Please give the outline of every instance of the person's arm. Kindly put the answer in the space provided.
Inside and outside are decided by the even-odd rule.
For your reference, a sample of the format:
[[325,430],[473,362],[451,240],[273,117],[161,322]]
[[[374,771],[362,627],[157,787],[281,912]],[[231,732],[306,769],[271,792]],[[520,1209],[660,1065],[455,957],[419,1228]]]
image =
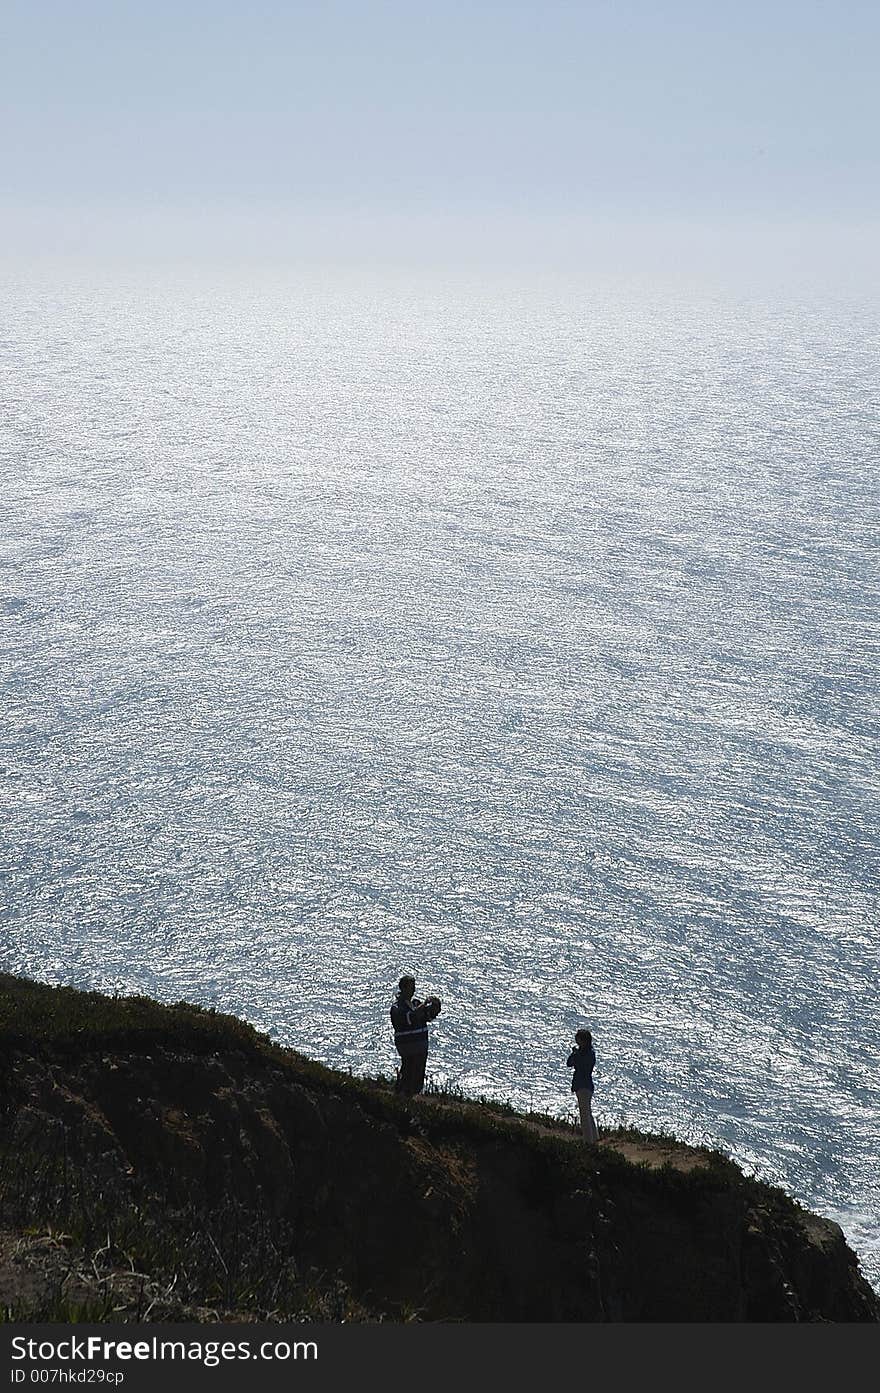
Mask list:
[[425,1025],[436,1017],[440,1009],[439,999],[429,996],[424,1002],[420,1002],[415,998],[408,1011],[408,1015],[411,1026],[415,1027]]
[[577,1055],[577,1051],[572,1051],[569,1056],[567,1062],[567,1067],[571,1068],[576,1067],[578,1062]]

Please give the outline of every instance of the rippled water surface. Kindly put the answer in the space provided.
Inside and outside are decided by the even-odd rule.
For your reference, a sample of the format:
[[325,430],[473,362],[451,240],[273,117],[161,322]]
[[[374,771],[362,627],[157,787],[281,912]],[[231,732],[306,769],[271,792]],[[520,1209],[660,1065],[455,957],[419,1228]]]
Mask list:
[[870,308],[854,303],[603,292],[576,287],[396,283],[330,277],[277,280],[6,281],[0,343],[0,583],[2,852],[0,966],[46,980],[195,1000],[235,1012],[315,1057],[360,1072],[392,1071],[387,1000],[404,968],[445,1000],[429,1060],[432,1079],[550,1111],[571,1111],[566,1055],[576,1026],[592,1026],[599,1058],[597,1116],[721,1145],[746,1167],[841,1223],[875,1284],[880,1284],[880,1031],[878,1027],[877,330]]

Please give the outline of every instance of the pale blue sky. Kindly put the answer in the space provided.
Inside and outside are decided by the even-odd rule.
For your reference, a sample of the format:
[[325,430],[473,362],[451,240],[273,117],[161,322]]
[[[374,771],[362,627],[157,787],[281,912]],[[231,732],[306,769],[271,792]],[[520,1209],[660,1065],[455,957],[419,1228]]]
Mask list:
[[417,0],[325,0],[321,3],[209,0],[6,0],[0,36],[0,204],[12,224],[43,212],[170,216],[214,209],[226,216],[301,215],[639,219],[780,220],[865,226],[877,218],[878,50],[880,6],[853,0],[819,4],[809,0],[693,0],[583,0],[579,4]]

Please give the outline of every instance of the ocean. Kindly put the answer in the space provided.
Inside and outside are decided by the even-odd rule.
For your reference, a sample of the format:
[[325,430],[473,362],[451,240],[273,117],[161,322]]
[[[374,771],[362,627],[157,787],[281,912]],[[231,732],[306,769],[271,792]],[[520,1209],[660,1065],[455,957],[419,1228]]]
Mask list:
[[428,1082],[573,1118],[566,1058],[579,1025],[595,1034],[597,1119],[723,1148],[744,1168],[838,1222],[880,1290],[880,1018],[878,1014],[878,361],[877,306],[846,295],[595,285],[576,279],[360,274],[316,269],[273,272],[5,273],[2,281],[0,467],[0,968],[51,982],[214,1005],[329,1065],[372,1076],[395,1068],[387,1006],[404,970],[445,1003],[433,1030]]

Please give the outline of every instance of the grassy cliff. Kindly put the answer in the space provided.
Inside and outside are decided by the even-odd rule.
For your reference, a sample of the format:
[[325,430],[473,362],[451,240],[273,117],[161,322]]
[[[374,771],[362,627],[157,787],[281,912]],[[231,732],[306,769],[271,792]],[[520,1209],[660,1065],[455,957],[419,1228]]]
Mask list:
[[142,998],[111,998],[0,975],[0,1315],[16,1320],[318,1320],[603,1321],[877,1321],[879,1308],[837,1226],[801,1209],[780,1191],[749,1179],[720,1154],[630,1132],[610,1132],[589,1152],[566,1125],[443,1094],[400,1100],[386,1082],[343,1075],[275,1045],[241,1021],[184,1003],[170,1008]]

